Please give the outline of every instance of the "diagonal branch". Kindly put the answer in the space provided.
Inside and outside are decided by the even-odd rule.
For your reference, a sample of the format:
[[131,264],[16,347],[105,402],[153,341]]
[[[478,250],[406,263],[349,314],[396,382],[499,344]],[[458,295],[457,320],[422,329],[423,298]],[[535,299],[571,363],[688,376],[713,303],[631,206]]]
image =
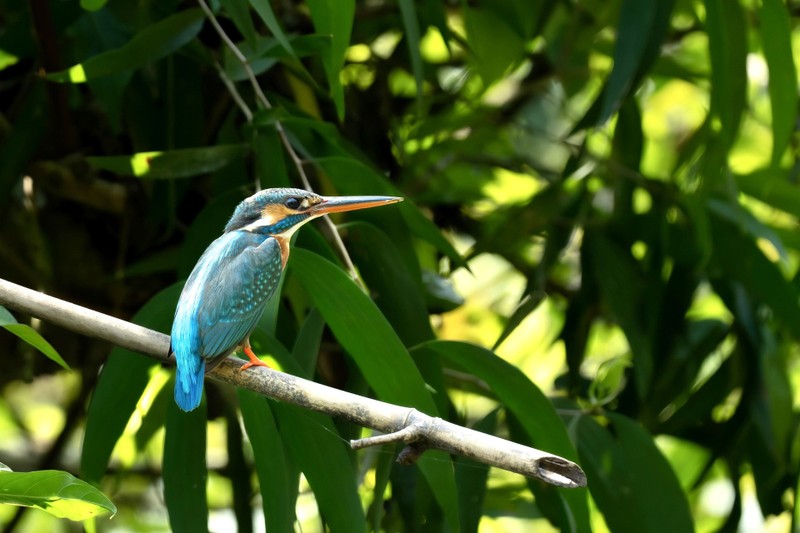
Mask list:
[[[353,449],[390,442],[403,442],[407,444],[399,460],[411,464],[427,449],[438,449],[462,455],[483,463],[535,478],[557,486],[573,488],[586,486],[585,474],[578,465],[560,457],[423,414],[415,409],[391,404],[357,395],[260,366],[241,373],[241,360],[229,356],[207,376],[211,379],[251,390],[264,396],[340,418],[385,433],[379,436],[350,442]],[[167,335],[88,309],[0,279],[0,304],[82,334],[103,339],[169,364],[175,362],[167,357],[170,341]]]

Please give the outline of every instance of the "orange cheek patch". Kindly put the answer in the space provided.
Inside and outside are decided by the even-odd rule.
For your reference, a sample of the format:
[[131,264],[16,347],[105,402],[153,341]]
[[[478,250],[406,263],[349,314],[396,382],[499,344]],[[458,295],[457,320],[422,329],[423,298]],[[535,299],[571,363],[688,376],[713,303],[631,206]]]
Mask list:
[[262,218],[268,225],[272,225],[285,218],[291,213],[285,206],[278,204],[272,204],[264,207],[261,212]]

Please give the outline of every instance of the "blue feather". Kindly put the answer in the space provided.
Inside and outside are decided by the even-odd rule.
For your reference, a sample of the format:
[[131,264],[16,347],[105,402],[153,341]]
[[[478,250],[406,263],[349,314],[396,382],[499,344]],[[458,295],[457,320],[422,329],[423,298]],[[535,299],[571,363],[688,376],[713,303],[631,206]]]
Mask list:
[[224,234],[214,241],[203,254],[190,275],[180,297],[172,329],[172,344],[178,367],[174,397],[181,409],[188,411],[198,407],[202,395],[203,379],[206,368],[210,369],[247,339],[263,313],[265,304],[276,290],[282,270],[281,248],[277,238],[244,231],[231,231]]

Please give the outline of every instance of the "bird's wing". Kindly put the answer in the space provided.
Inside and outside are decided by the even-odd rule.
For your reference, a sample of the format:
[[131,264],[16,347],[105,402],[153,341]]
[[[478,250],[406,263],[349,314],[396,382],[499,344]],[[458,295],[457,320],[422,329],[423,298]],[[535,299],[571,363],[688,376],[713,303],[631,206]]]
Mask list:
[[274,293],[278,285],[282,269],[280,245],[275,238],[269,237],[258,245],[254,239],[264,239],[248,233],[236,232],[238,241],[231,244],[232,258],[217,265],[217,269],[208,279],[197,318],[200,344],[200,355],[205,358],[212,358],[227,354],[249,336],[263,313],[265,304]]

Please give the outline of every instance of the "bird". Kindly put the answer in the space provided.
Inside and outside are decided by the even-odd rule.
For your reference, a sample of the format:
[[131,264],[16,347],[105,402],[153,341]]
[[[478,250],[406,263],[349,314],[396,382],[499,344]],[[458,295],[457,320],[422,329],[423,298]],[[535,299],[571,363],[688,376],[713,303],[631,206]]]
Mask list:
[[290,237],[304,224],[325,214],[355,210],[402,202],[402,197],[382,196],[322,196],[305,190],[292,188],[271,188],[262,190],[242,201],[235,209],[222,234],[209,245],[192,270],[180,294],[171,331],[170,354],[174,354],[177,364],[174,397],[180,409],[188,412],[198,407],[202,397],[204,374],[212,369],[228,355],[241,348],[249,360],[240,370],[256,366],[268,366],[252,352],[249,338],[263,314],[266,303],[274,294],[289,256]]

